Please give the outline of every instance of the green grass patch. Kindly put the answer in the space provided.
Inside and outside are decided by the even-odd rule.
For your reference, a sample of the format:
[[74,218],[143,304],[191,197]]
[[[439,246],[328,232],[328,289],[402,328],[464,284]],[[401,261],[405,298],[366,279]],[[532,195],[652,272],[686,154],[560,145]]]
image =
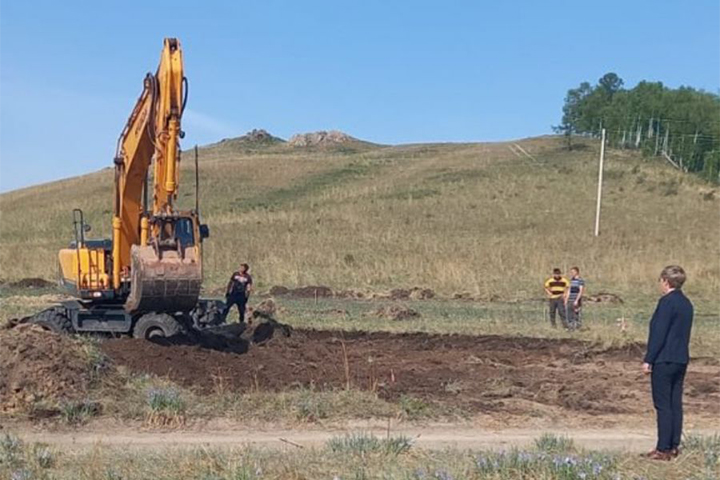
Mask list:
[[535,446],[539,451],[547,453],[560,453],[571,452],[575,450],[574,443],[572,439],[566,436],[561,436],[549,433],[545,433],[535,440]]
[[380,438],[370,433],[364,432],[354,432],[347,434],[331,438],[327,443],[327,448],[334,453],[342,453],[363,456],[370,454],[378,453],[386,455],[395,456],[405,453],[411,449],[413,443],[412,439],[406,436],[388,436],[384,438]]

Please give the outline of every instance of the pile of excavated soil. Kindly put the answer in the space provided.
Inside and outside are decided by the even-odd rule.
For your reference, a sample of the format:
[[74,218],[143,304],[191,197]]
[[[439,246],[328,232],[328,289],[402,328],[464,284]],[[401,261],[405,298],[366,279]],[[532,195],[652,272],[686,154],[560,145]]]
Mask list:
[[[240,392],[260,390],[277,391],[302,387],[321,389],[343,389],[348,380],[354,388],[375,390],[382,399],[395,400],[409,396],[470,411],[532,415],[539,409],[548,408],[595,414],[647,414],[652,410],[648,380],[639,370],[644,348],[639,344],[620,349],[598,350],[579,340],[486,336],[440,335],[420,333],[404,334],[298,330],[290,337],[277,337],[262,345],[253,345],[247,353],[242,355],[188,345],[158,345],[145,341],[130,339],[106,340],[101,349],[118,365],[124,365],[132,371],[167,377],[185,386],[210,393],[219,380],[229,390]],[[686,384],[686,404],[689,411],[718,414],[720,366],[698,359],[688,373]],[[345,361],[350,375],[346,379]]]
[[0,411],[13,411],[22,410],[39,401],[46,400],[53,402],[82,398],[87,391],[89,380],[89,370],[86,356],[77,341],[68,336],[53,334],[31,324],[22,324],[12,328],[0,330]]
[[393,289],[388,293],[387,297],[393,300],[406,300],[410,299],[417,300],[426,300],[431,299],[435,297],[435,292],[431,289],[416,287],[409,289],[403,289],[401,288]]
[[429,300],[437,297],[436,293],[432,289],[419,287],[407,288],[396,288],[384,293],[375,293],[367,294],[363,292],[355,290],[342,290],[334,291],[329,287],[321,285],[290,288],[281,285],[277,285],[270,288],[267,293],[272,296],[289,296],[301,298],[317,298],[332,297],[339,298],[397,300]]
[[587,302],[602,303],[623,304],[624,302],[622,298],[617,294],[604,292],[600,292],[594,295],[588,295]]
[[319,285],[317,286],[308,286],[293,288],[289,288],[282,286],[275,286],[271,287],[268,293],[274,296],[291,296],[301,298],[312,298],[319,297],[317,298],[333,297],[334,293],[333,290],[326,286]]

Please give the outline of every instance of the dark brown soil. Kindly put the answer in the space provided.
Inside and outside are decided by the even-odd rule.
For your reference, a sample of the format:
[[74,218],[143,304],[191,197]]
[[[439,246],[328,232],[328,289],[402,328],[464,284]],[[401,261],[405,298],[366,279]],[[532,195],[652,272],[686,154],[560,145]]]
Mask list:
[[43,330],[39,327],[28,324],[24,324],[8,329],[0,330],[0,411],[11,411],[24,410],[38,402],[45,400],[53,402],[82,398],[87,392],[91,372],[87,358],[78,342],[68,336],[54,334]]
[[274,286],[269,290],[269,294],[275,296],[280,296],[287,295],[302,298],[312,298],[333,297],[334,295],[333,290],[326,286],[305,286],[291,289],[283,286]]
[[410,299],[417,300],[426,300],[434,298],[436,296],[434,291],[430,289],[417,287],[414,287],[410,289],[405,289],[399,288],[393,289],[387,294],[388,298],[395,300],[406,300]]
[[[311,386],[322,389],[342,389],[349,381],[354,388],[376,390],[381,398],[396,400],[405,395],[474,412],[500,412],[527,414],[534,407],[548,406],[594,414],[645,413],[650,409],[648,378],[639,373],[643,346],[633,345],[620,349],[599,350],[586,343],[574,340],[448,335],[345,332],[298,330],[290,338],[278,337],[262,345],[253,346],[243,355],[185,345],[157,345],[146,341],[130,339],[107,340],[101,348],[117,365],[124,365],[133,371],[163,376],[201,392],[211,392],[221,377],[224,387],[236,391],[252,391],[256,389],[275,391]],[[715,386],[720,379],[720,369],[696,361],[699,367],[690,369],[687,379],[687,406],[697,412],[714,413],[720,404],[720,394]],[[350,379],[346,378],[346,360]]]
[[11,282],[8,285],[15,288],[47,288],[54,287],[56,284],[41,278],[24,278],[17,281]]

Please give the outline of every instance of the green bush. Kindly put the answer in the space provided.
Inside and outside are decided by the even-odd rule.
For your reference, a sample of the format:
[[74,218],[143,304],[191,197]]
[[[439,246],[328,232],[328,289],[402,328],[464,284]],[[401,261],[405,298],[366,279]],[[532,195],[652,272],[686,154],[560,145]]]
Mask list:
[[558,453],[571,452],[575,450],[574,443],[571,438],[564,436],[560,436],[549,433],[544,433],[534,441],[537,450],[548,453]]

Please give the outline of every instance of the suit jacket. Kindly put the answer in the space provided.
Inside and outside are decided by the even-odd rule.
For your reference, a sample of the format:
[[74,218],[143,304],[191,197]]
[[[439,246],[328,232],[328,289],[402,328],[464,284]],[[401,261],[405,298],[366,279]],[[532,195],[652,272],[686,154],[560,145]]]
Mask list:
[[693,314],[693,307],[691,303],[681,290],[677,289],[665,295],[660,299],[651,320],[647,350],[644,362],[651,364],[666,362],[684,364],[689,363],[689,345]]

